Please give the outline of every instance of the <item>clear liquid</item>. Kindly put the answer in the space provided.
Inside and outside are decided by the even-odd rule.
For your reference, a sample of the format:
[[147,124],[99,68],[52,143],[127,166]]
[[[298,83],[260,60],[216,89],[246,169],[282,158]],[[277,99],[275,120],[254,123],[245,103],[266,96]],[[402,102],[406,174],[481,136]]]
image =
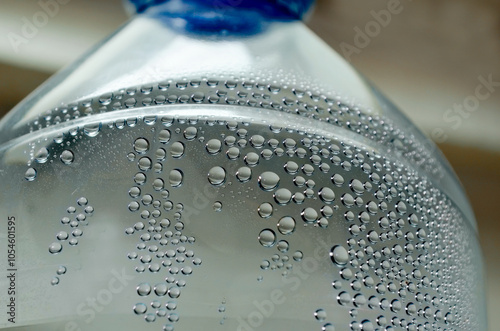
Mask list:
[[[395,328],[476,330],[479,326],[477,297],[480,255],[474,232],[452,202],[415,168],[366,140],[333,126],[293,115],[237,107],[190,106],[143,108],[139,117],[134,109],[92,116],[33,132],[3,146],[0,152],[2,192],[0,206],[2,220],[12,215],[16,218],[17,266],[16,328],[2,317],[0,327],[9,330],[352,330],[382,330],[389,326]],[[3,294],[9,285],[3,278],[0,284]]]

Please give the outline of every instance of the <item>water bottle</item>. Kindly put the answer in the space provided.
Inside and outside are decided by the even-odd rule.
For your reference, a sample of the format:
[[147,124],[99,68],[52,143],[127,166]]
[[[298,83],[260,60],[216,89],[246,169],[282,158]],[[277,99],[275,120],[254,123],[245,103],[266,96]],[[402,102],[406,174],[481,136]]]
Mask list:
[[0,157],[1,281],[1,329],[30,331],[123,330],[183,331],[188,330],[337,330],[486,330],[482,262],[474,216],[456,176],[435,146],[387,100],[299,20],[310,10],[312,0],[173,0],[169,1],[133,1],[127,5],[139,13],[102,44],[32,93],[0,121]]

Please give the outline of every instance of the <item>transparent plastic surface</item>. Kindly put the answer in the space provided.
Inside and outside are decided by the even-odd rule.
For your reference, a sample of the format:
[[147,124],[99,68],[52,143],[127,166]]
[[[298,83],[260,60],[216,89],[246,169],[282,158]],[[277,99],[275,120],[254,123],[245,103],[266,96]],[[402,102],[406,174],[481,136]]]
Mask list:
[[[459,183],[435,146],[348,65],[300,23],[273,23],[265,33],[246,37],[200,37],[176,34],[158,21],[142,16],[132,20],[98,49],[39,88],[0,122],[0,217],[11,222],[1,243],[15,237],[15,255],[1,257],[2,269],[15,269],[13,280],[4,277],[0,282],[3,308],[14,298],[16,330],[365,330],[408,329],[485,330],[481,256],[473,216]],[[0,321],[0,327],[8,329],[14,326],[6,314]],[[13,285],[17,294],[4,296]]]

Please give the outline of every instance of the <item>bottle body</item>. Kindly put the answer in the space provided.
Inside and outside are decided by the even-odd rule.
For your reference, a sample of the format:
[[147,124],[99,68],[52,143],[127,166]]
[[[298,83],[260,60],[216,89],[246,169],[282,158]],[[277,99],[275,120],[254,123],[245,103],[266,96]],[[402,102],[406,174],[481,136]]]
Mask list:
[[[134,21],[144,29],[137,33],[137,26],[125,28],[87,60],[55,82],[48,93],[38,93],[2,123],[4,139],[0,152],[2,191],[0,206],[3,218],[12,220],[15,254],[4,261],[14,261],[15,276],[2,282],[2,289],[14,285],[16,325],[28,330],[92,330],[109,329],[186,330],[206,329],[251,330],[370,330],[392,328],[442,328],[472,330],[483,329],[480,252],[470,212],[463,204],[454,179],[414,128],[408,128],[352,69],[340,65],[328,68],[314,65],[315,59],[301,59],[294,36],[307,33],[300,24],[272,27],[269,35],[240,39],[209,40],[173,35],[171,41],[158,49],[150,40],[151,56],[130,46],[147,38],[155,23]],[[314,39],[305,54],[324,53],[323,45]],[[331,52],[317,58],[337,61]],[[0,325],[6,329],[14,325],[5,320]],[[285,44],[294,49],[289,58]]]

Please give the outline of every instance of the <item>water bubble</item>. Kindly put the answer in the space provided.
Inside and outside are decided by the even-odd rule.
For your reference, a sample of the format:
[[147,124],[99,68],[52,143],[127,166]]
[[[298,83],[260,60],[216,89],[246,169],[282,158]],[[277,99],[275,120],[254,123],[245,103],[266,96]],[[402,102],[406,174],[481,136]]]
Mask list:
[[56,254],[62,251],[62,245],[60,243],[54,242],[49,246],[49,252],[52,254]]
[[171,152],[172,157],[176,158],[180,158],[184,155],[185,149],[185,147],[183,143],[179,142],[174,142],[171,146],[170,152]]
[[359,180],[357,179],[353,179],[352,181],[351,179],[350,185],[349,185],[352,191],[357,194],[360,195],[364,193],[364,187],[363,183]]
[[331,249],[330,256],[333,262],[339,265],[345,265],[349,260],[349,255],[347,251],[343,246],[339,245],[336,245]]
[[214,211],[218,212],[222,211],[222,203],[220,201],[216,201],[213,205],[213,207]]
[[344,179],[340,174],[336,174],[331,177],[332,182],[337,186],[342,186],[344,183]]
[[292,195],[291,191],[287,190],[289,189],[281,188],[276,191],[274,195],[274,198],[277,203],[281,205],[285,205],[289,203],[291,201]]
[[25,179],[29,181],[34,181],[37,175],[37,171],[33,168],[29,168],[25,173]]
[[246,182],[250,180],[252,175],[252,170],[248,167],[243,167],[239,168],[236,174],[237,179],[241,182]]
[[306,223],[313,223],[318,219],[318,215],[317,211],[314,208],[308,207],[301,212],[301,215],[303,219]]
[[296,227],[296,223],[295,219],[289,216],[284,216],[286,217],[281,218],[278,223],[277,226],[280,233],[286,235],[290,234],[294,232]]
[[43,163],[47,162],[49,156],[49,152],[47,148],[43,147],[36,153],[35,158],[36,162],[39,163]]
[[289,247],[289,243],[287,241],[283,240],[282,240],[277,243],[277,248],[280,252],[285,253],[288,251]]
[[56,272],[58,275],[62,275],[66,273],[67,270],[65,266],[59,266]]
[[222,144],[220,140],[216,139],[210,139],[206,144],[206,149],[208,152],[209,153],[213,155],[218,154],[221,150]]
[[262,203],[258,208],[258,212],[261,218],[268,218],[272,215],[273,211],[273,206],[269,203]]
[[323,309],[317,309],[314,313],[315,318],[319,321],[323,321],[327,318],[327,314],[325,310]]
[[351,298],[350,294],[344,291],[344,292],[339,293],[337,299],[340,305],[346,305],[350,303],[351,302]]
[[143,157],[139,159],[138,164],[139,169],[143,171],[147,171],[147,170],[151,169],[152,165],[152,162],[150,158],[146,157]]
[[176,287],[171,287],[168,289],[168,293],[169,297],[174,298],[174,299],[179,297],[181,293],[181,292],[180,288]]
[[267,260],[263,260],[260,265],[260,268],[263,270],[267,270],[270,266],[270,262]]
[[259,154],[258,154],[254,152],[249,152],[244,158],[244,162],[249,166],[256,166],[259,162]]
[[214,166],[216,167],[211,168],[208,173],[208,181],[213,185],[222,185],[225,181],[226,177],[226,173],[225,169],[219,166]]
[[135,314],[140,315],[145,314],[147,311],[147,306],[143,303],[137,303],[133,308]]
[[51,281],[51,285],[54,285],[52,286],[58,285],[60,281],[59,277],[53,277]]
[[293,255],[293,259],[296,261],[301,261],[303,257],[303,253],[300,251],[296,251]]
[[72,151],[68,150],[64,150],[61,154],[60,157],[61,161],[65,164],[69,165],[70,164],[74,161],[74,155]]
[[324,326],[323,324],[322,331],[335,331],[335,326],[334,328],[333,324],[329,323],[326,323]]
[[183,175],[182,171],[178,169],[173,169],[175,170],[170,171],[169,178],[170,185],[173,187],[177,187],[181,185],[183,180]]
[[160,143],[165,144],[167,144],[170,140],[171,136],[171,132],[167,129],[162,129],[158,134],[158,138]]
[[323,187],[323,188],[319,190],[319,197],[322,198],[320,199],[326,203],[330,203],[334,201],[335,198],[335,194],[333,190],[327,187]]
[[134,149],[137,153],[142,154],[146,153],[149,149],[149,142],[147,139],[143,138],[139,138],[135,140],[134,145]]
[[270,191],[274,189],[278,186],[280,179],[280,178],[277,174],[273,172],[268,171],[263,173],[259,176],[258,181],[260,186],[263,190]]
[[139,296],[146,296],[150,294],[151,292],[151,286],[147,283],[142,283],[138,285],[136,289]]
[[164,296],[167,294],[168,290],[167,284],[163,283],[159,283],[161,284],[156,284],[154,287],[154,293],[158,296]]
[[198,131],[196,127],[192,126],[188,127],[184,130],[184,137],[188,140],[193,140],[196,138]]
[[67,240],[69,236],[67,232],[63,231],[61,231],[57,233],[56,238],[59,240],[64,241],[62,240]]
[[261,148],[265,142],[265,138],[263,136],[259,135],[255,135],[251,137],[250,140],[251,145],[256,148]]
[[271,247],[275,244],[276,240],[276,235],[274,231],[270,229],[265,229],[261,231],[258,237],[258,239],[261,245],[265,247]]
[[293,175],[297,173],[299,168],[298,164],[292,161],[288,161],[285,165],[284,167],[287,173]]
[[164,183],[163,179],[159,178],[158,178],[154,180],[152,186],[153,184],[153,188],[157,191],[161,191],[164,187]]

